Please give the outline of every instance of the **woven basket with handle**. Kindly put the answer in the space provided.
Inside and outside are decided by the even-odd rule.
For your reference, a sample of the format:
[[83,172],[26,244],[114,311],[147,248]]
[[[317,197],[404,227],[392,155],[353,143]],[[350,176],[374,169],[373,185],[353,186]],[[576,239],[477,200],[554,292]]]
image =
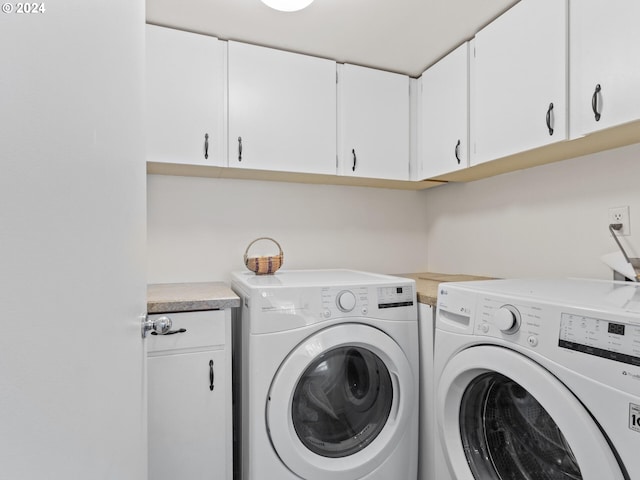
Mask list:
[[[248,246],[244,254],[244,262],[246,267],[258,275],[273,274],[283,265],[283,251],[279,243],[271,237],[261,237],[252,241]],[[261,240],[268,240],[276,244],[280,252],[277,255],[269,256],[248,257],[249,250],[252,245]]]

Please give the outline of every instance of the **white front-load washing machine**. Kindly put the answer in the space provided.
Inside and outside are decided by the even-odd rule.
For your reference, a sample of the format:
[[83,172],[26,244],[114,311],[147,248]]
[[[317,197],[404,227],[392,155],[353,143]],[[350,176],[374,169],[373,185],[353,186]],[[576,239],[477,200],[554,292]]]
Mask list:
[[418,338],[416,293],[414,280],[349,270],[293,270],[258,276],[246,271],[232,274],[232,288],[241,298],[242,305],[235,320],[234,369],[239,382],[235,392],[237,477],[243,480],[294,479],[319,480],[370,480],[415,479],[417,474],[418,434]]
[[640,480],[640,285],[632,283],[568,279],[564,280],[503,280],[442,284],[439,288],[435,338],[436,413],[440,442],[444,450],[439,471],[448,472],[436,480]]

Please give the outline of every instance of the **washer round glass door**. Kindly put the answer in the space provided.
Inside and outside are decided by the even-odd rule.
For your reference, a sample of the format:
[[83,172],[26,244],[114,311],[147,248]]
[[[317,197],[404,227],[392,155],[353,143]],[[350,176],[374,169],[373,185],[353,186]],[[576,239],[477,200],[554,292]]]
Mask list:
[[437,402],[438,423],[450,468],[459,480],[617,480],[625,478],[609,445],[596,423],[575,396],[557,379],[539,365],[512,350],[495,346],[476,346],[464,350],[453,357],[444,368],[438,385]]
[[272,443],[278,455],[288,468],[301,477],[310,480],[331,478],[337,480],[357,480],[376,469],[396,446],[398,437],[404,433],[411,412],[414,407],[414,376],[405,354],[395,341],[378,329],[360,324],[342,324],[321,331],[301,343],[284,361],[275,377],[270,390],[267,406],[267,422]]

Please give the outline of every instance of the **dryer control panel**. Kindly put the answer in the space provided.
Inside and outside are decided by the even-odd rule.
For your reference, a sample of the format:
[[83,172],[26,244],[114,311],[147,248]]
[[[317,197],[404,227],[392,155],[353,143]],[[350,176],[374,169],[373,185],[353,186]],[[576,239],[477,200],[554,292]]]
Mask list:
[[345,314],[362,315],[367,315],[369,312],[369,293],[367,287],[357,287],[345,288],[327,287],[321,289],[322,303],[322,313],[323,317],[328,318],[339,316],[344,316]]
[[393,308],[409,306],[413,306],[413,287],[404,285],[406,286],[395,286],[377,287],[378,304],[378,308]]
[[[348,287],[326,287],[321,289],[322,315],[325,319],[349,316],[372,316],[378,318],[388,318],[394,320],[400,320],[415,317],[415,292],[412,285],[405,284],[399,285]],[[414,307],[408,309],[406,314],[399,312],[404,307]]]

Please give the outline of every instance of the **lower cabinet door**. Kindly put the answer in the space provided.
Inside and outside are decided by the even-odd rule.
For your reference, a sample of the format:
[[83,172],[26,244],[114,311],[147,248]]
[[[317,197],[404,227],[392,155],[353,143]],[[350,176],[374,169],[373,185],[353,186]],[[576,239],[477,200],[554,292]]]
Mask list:
[[232,466],[228,455],[231,440],[227,438],[226,397],[226,364],[225,349],[209,351],[152,356],[148,357],[148,436],[149,480],[196,480],[231,479]]

